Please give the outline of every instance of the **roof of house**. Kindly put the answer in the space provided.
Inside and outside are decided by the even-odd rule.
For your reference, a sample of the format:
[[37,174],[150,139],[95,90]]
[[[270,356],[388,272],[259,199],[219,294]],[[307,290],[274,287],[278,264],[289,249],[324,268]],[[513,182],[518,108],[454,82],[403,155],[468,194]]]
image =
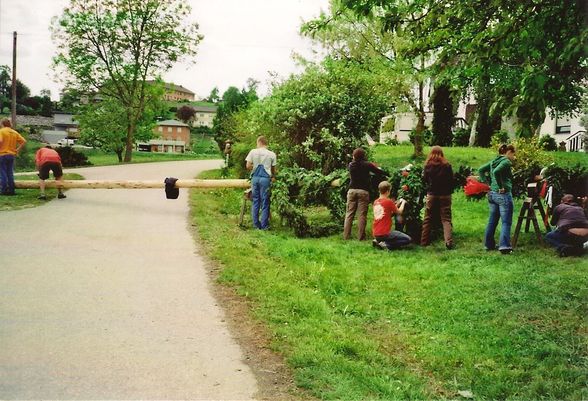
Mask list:
[[189,125],[177,120],[163,120],[165,121],[160,121],[155,124],[158,126],[174,126],[189,127]]
[[192,106],[196,112],[205,112],[216,113],[217,109],[217,107],[215,106],[201,106],[195,105],[197,106]]
[[79,123],[73,119],[73,114],[65,113],[55,113],[53,117],[54,119],[54,124],[63,125],[71,125],[75,126],[79,125]]
[[[178,85],[171,83],[164,83],[164,86],[166,90],[173,90],[193,95],[195,95],[195,93],[184,87],[180,85]],[[147,81],[147,82],[152,83],[157,82],[152,80],[151,81]]]

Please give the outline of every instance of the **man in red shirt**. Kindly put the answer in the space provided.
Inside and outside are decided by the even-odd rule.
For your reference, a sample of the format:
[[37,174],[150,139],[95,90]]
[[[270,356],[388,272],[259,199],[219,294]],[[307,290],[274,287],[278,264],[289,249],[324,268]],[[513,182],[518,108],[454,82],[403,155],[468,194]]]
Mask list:
[[47,198],[45,191],[45,180],[49,178],[49,172],[52,171],[55,179],[58,183],[58,198],[63,199],[67,197],[63,192],[61,187],[63,175],[61,159],[58,153],[49,146],[44,147],[46,148],[40,148],[36,153],[35,160],[39,178],[40,194],[38,199],[46,200]]
[[392,226],[392,215],[402,215],[405,205],[405,201],[401,199],[398,207],[390,198],[391,184],[387,181],[382,181],[378,187],[381,196],[374,202],[373,207],[374,218],[372,232],[374,237],[373,246],[383,249],[394,250],[409,245],[412,241],[411,237],[406,234],[399,231],[391,230]]

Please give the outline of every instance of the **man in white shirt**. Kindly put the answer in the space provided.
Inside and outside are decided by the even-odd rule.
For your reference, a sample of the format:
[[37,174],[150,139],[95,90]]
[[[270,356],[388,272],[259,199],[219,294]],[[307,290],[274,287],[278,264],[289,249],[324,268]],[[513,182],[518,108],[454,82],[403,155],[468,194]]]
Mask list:
[[267,149],[267,139],[263,136],[257,137],[257,148],[250,151],[246,158],[246,166],[248,170],[252,171],[251,177],[252,189],[252,217],[254,228],[261,229],[269,229],[270,199],[271,178],[275,176],[275,168],[277,159],[275,153]]

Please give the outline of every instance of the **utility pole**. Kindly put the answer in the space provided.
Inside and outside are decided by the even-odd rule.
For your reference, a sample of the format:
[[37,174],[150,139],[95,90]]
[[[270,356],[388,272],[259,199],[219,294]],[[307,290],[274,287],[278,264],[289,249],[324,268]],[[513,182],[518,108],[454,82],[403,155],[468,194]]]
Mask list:
[[15,30],[13,33],[13,58],[12,81],[12,95],[11,116],[12,124],[13,128],[16,128],[16,90],[17,84],[16,71],[17,65],[16,67],[17,47],[17,33]]

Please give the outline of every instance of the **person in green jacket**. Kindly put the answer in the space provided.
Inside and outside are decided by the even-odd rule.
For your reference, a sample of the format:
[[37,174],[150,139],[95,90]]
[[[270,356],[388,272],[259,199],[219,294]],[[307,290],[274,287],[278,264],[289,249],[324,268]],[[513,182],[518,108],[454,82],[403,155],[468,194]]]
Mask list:
[[512,253],[512,249],[510,238],[514,205],[512,195],[512,163],[515,159],[515,149],[513,145],[508,145],[502,144],[499,148],[499,155],[493,160],[479,168],[479,172],[480,180],[490,185],[490,191],[488,195],[490,214],[487,226],[485,232],[485,247],[487,251],[496,250],[495,232],[500,219],[502,222],[500,233],[498,250],[504,254],[508,254]]

